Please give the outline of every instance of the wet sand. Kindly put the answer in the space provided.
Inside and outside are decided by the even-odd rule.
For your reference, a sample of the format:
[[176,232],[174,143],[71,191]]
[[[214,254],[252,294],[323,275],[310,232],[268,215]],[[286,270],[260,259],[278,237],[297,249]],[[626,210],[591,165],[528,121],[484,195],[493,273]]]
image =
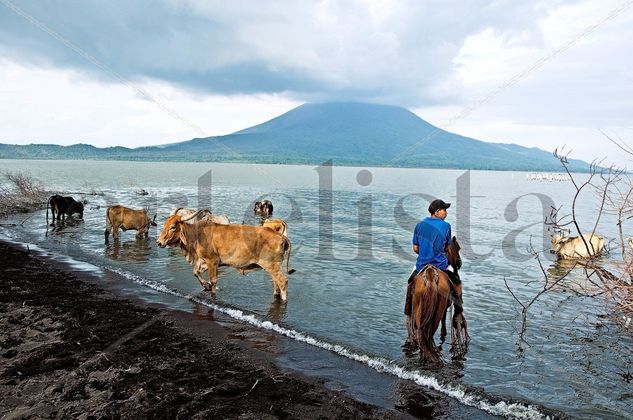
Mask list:
[[45,417],[80,417],[171,418],[175,417],[264,419],[274,418],[398,418],[407,415],[357,401],[339,392],[328,389],[319,380],[290,373],[275,366],[270,358],[226,340],[227,330],[215,322],[205,321],[204,332],[188,315],[152,308],[125,300],[82,279],[81,275],[60,269],[44,259],[0,242],[0,418]]

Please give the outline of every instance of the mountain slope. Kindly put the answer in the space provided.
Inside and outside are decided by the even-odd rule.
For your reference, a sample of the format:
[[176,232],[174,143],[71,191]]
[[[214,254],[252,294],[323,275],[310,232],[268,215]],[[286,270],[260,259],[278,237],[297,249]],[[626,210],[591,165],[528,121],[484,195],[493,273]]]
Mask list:
[[[262,124],[226,136],[198,139],[168,146],[163,150],[170,151],[208,153],[214,149],[218,153],[226,153],[261,161],[280,162],[290,156],[294,162],[319,163],[329,159],[340,165],[395,166],[445,168],[482,169],[561,170],[560,163],[548,152],[535,148],[526,148],[518,145],[487,143],[444,131],[430,124],[408,110],[399,107],[356,103],[331,103],[327,104],[305,104]],[[571,161],[573,169],[581,170],[589,165],[579,161]]]
[[[128,149],[120,147],[101,149],[86,145],[77,145],[66,147],[46,145],[14,146],[0,145],[0,158],[71,158],[154,160],[240,161],[266,163],[303,163],[318,164],[331,159],[335,165],[390,166],[471,169],[526,170],[561,170],[560,164],[548,151],[509,144],[487,143],[448,132],[435,127],[404,108],[391,106],[355,103],[327,103],[323,104],[305,104],[267,122],[224,136],[201,138],[163,146]],[[570,161],[573,170],[585,170],[589,165],[580,161]]]

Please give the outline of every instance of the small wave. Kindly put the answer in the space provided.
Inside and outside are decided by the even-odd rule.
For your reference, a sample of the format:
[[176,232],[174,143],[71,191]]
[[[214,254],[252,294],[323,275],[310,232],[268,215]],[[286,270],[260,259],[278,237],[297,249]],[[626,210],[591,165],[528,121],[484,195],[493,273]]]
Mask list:
[[465,387],[457,385],[440,384],[437,378],[408,370],[387,359],[362,354],[352,351],[341,345],[329,343],[311,336],[303,332],[281,326],[270,321],[258,319],[255,315],[246,313],[241,310],[222,306],[179,291],[118,268],[105,268],[110,271],[156,291],[173,295],[208,307],[227,315],[232,318],[258,328],[272,331],[290,338],[337,354],[347,358],[364,364],[381,373],[388,373],[401,379],[413,381],[417,384],[434,390],[457,400],[463,404],[477,408],[494,415],[522,419],[548,419],[549,417],[540,412],[537,407],[520,403],[502,401],[494,403],[483,397],[469,393]]

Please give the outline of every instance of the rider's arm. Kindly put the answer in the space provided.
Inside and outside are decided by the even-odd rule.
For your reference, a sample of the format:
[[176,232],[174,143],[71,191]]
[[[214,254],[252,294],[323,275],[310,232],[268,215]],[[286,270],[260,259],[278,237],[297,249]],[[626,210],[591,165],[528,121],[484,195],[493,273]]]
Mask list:
[[419,245],[415,244],[413,246],[413,251],[415,254],[419,254]]

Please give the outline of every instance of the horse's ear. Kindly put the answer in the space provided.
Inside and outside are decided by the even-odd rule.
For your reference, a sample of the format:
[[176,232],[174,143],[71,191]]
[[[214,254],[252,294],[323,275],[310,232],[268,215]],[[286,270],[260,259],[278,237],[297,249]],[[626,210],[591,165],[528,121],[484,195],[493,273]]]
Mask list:
[[452,240],[455,245],[459,251],[461,248],[461,247],[458,241],[457,240],[456,236],[453,236]]

